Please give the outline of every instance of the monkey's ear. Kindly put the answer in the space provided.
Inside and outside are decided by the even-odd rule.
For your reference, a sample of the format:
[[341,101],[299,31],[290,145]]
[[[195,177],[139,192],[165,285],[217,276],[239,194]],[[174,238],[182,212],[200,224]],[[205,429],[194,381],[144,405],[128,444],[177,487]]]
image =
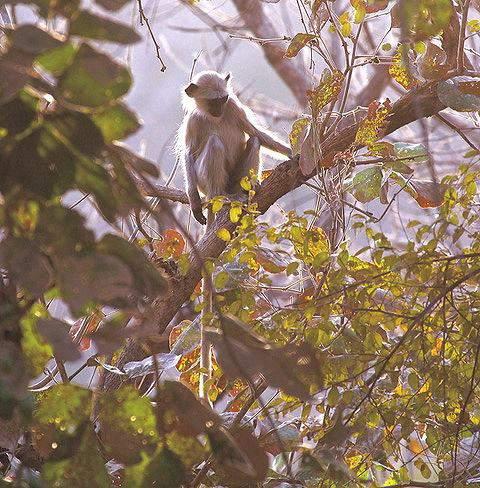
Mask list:
[[198,87],[199,86],[194,83],[190,83],[185,89],[185,93],[190,97],[194,97],[195,92],[197,91]]
[[224,79],[227,83],[229,81],[231,77],[231,73],[229,71],[224,78]]

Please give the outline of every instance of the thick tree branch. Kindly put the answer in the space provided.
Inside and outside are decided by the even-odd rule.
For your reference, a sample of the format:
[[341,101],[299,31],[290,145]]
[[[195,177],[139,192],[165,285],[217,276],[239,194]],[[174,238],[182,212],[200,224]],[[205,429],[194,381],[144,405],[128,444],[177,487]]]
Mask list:
[[[218,257],[225,248],[227,244],[216,236],[216,231],[220,228],[226,228],[232,233],[237,226],[229,220],[229,209],[225,208],[219,214],[211,231],[201,239],[196,247],[190,254],[190,268],[186,275],[172,280],[170,290],[156,299],[153,304],[153,311],[151,320],[156,330],[149,329],[152,334],[160,334],[164,332],[169,323],[183,304],[189,299],[201,277],[201,272],[204,260],[209,257],[214,258]],[[391,133],[400,128],[422,118],[431,116],[446,108],[439,100],[436,94],[437,90],[437,82],[431,82],[411,91],[397,101],[392,108],[392,112],[385,134]],[[263,181],[255,196],[259,211],[263,214],[279,199],[302,184],[316,173],[303,177],[296,161],[288,160],[278,165],[267,179]],[[349,148],[354,141],[359,124],[357,123],[334,134],[321,144],[321,153],[325,162],[332,161],[336,154]],[[117,362],[121,366],[129,361],[141,359],[145,354],[137,340],[130,340]],[[105,389],[113,389],[119,387],[121,379],[118,375],[106,374]]]
[[140,191],[144,196],[153,197],[157,197],[185,204],[189,204],[188,196],[185,192],[179,189],[158,184],[157,183],[147,184],[143,181],[137,178],[135,180],[136,184]]

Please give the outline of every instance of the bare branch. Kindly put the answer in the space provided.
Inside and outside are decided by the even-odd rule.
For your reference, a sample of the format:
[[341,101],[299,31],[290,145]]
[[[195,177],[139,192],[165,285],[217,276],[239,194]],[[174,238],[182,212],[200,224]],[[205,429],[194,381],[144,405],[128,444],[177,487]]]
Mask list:
[[154,183],[147,184],[143,181],[137,178],[136,178],[135,182],[141,193],[145,196],[152,197],[156,197],[168,200],[185,204],[189,204],[188,196],[185,192],[179,189],[166,186]]
[[[299,103],[304,107],[307,103],[307,92],[310,88],[307,74],[296,66],[295,61],[284,57],[284,50],[274,42],[263,42],[261,45],[267,59],[274,69],[290,89]],[[283,38],[283,36],[279,34],[264,12],[262,4],[257,0],[232,0],[236,7],[246,26],[253,34],[257,39],[268,40]]]
[[465,66],[465,57],[464,50],[465,38],[465,34],[468,17],[468,13],[470,4],[470,0],[464,0],[462,11],[462,17],[461,24],[459,32],[459,37],[457,53],[457,69],[459,73],[463,73]]
[[140,17],[140,25],[143,25],[145,23],[149,32],[151,38],[154,44],[156,52],[156,56],[161,64],[161,71],[164,72],[167,68],[160,54],[160,46],[151,27],[149,20],[144,11],[143,7],[142,0],[137,0],[138,4],[138,8]]

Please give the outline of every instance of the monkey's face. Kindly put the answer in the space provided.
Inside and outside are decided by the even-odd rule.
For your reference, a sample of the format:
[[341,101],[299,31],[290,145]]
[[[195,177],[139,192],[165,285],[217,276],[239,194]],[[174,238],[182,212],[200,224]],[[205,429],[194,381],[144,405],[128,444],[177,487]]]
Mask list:
[[223,113],[226,104],[228,100],[228,95],[219,98],[209,99],[206,100],[206,108],[209,114],[215,117],[220,117]]
[[229,98],[229,82],[230,76],[228,73],[224,78],[215,72],[204,72],[199,74],[195,82],[190,83],[185,89],[185,94],[194,99],[198,108],[202,111],[216,118],[221,117]]

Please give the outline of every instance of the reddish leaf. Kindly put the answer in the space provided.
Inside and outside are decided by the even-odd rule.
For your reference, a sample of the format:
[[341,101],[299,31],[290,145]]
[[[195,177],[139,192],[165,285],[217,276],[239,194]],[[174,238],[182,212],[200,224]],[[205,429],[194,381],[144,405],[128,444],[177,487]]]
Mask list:
[[171,257],[175,258],[179,258],[183,252],[185,247],[185,241],[181,233],[176,230],[172,229],[167,229],[164,233],[162,240],[154,240],[153,245],[155,251],[159,257],[167,258]]
[[419,205],[423,208],[436,207],[441,206],[443,203],[444,195],[446,190],[445,186],[432,181],[413,179],[409,181],[416,193],[414,197]]

